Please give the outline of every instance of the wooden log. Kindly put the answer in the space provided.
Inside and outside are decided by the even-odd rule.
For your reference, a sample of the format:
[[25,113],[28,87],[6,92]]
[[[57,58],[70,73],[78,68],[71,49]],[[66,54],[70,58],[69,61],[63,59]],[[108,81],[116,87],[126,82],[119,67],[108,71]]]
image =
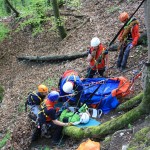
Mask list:
[[[16,58],[20,61],[23,60],[29,61],[40,62],[56,62],[70,60],[74,60],[74,59],[86,57],[88,54],[87,50],[86,52],[76,54],[70,55],[62,55],[56,56],[58,55],[52,56],[53,55],[41,56],[22,56]],[[147,37],[146,33],[142,33],[144,34],[141,34],[140,39],[139,37],[138,45],[146,45],[147,41]],[[118,45],[114,45],[116,44],[113,45],[108,49],[110,52],[115,51],[117,51],[118,47]],[[89,20],[89,18],[87,19],[83,22],[83,24],[79,25],[81,26],[77,28],[79,28]],[[65,39],[66,39],[70,36],[68,35]]]
[[80,54],[68,55],[55,56],[49,55],[51,56],[46,55],[48,56],[21,56],[17,58],[19,61],[24,60],[29,61],[44,62],[42,61],[54,62],[55,61],[56,62],[70,60],[74,60],[75,59],[84,57],[88,55],[88,53],[86,52],[84,52]]

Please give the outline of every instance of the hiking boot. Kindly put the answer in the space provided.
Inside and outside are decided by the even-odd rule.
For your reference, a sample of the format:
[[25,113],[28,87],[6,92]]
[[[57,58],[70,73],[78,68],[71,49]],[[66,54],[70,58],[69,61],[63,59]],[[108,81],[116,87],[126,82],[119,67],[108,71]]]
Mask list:
[[40,137],[41,135],[41,129],[36,128],[33,132],[31,140],[31,142],[37,141]]
[[125,70],[125,67],[121,67],[120,70],[122,72],[126,71]]

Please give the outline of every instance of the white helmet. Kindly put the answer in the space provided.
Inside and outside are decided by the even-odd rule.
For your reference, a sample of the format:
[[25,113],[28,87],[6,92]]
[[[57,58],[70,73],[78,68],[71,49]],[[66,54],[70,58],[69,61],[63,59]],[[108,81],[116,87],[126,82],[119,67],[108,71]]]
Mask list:
[[66,93],[72,93],[73,87],[73,83],[68,81],[63,85],[63,91]]
[[96,37],[94,37],[93,39],[92,37],[91,43],[91,47],[95,47],[99,45],[100,43],[100,39]]
[[80,123],[84,123],[84,124],[88,123],[90,118],[88,114],[86,113],[81,113],[79,114],[80,116]]

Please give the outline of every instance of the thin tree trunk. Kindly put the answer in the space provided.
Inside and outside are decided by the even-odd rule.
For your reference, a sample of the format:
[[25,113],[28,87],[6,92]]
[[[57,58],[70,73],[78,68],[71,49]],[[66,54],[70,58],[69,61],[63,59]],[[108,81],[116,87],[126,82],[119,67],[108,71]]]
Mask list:
[[16,17],[19,17],[20,14],[19,13],[10,3],[8,0],[5,0],[5,1],[13,12],[16,14]]
[[10,14],[11,12],[11,10],[9,6],[6,1],[7,0],[4,0],[4,7],[7,13]]
[[58,6],[57,0],[52,0],[52,4],[55,18],[56,24],[60,35],[62,39],[66,37],[67,33],[66,35],[66,31],[63,24],[62,20],[61,20]]
[[145,19],[147,31],[148,47],[148,60],[145,67],[143,74],[144,80],[144,96],[142,102],[143,109],[148,113],[150,112],[150,10],[149,12],[150,8],[150,1],[148,0],[146,0],[145,3],[144,8],[145,6]]
[[50,0],[47,0],[47,5],[50,6]]

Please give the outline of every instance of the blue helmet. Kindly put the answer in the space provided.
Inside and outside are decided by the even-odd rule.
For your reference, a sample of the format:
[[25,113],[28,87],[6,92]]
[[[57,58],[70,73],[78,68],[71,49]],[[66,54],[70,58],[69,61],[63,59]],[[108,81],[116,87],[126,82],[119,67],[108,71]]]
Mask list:
[[57,101],[60,95],[59,94],[57,91],[53,91],[49,93],[47,98],[49,99],[47,100],[53,101],[51,102]]

